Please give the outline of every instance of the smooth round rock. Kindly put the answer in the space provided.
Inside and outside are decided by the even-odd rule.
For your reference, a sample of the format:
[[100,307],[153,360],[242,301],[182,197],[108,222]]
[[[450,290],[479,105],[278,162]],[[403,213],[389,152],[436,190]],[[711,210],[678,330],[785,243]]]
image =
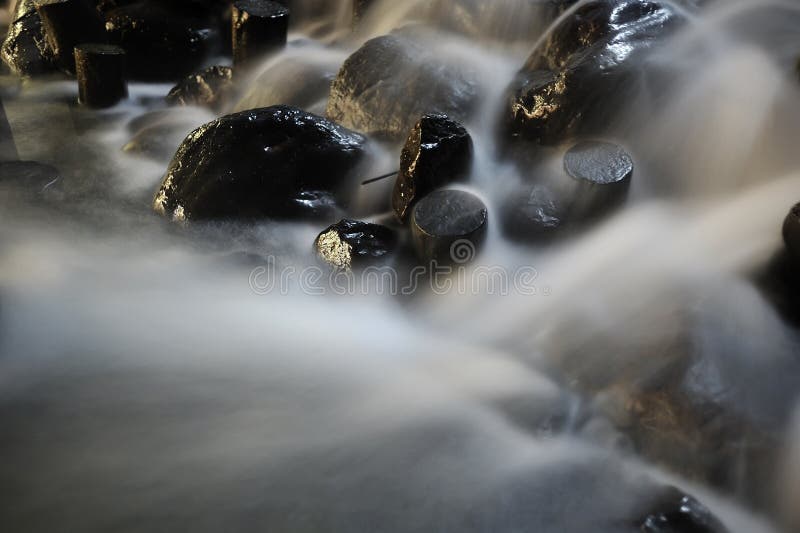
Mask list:
[[83,0],[37,0],[36,9],[40,17],[47,42],[53,52],[55,60],[61,69],[69,73],[75,73],[75,58],[73,52],[76,46],[85,43],[101,43],[106,41],[106,34],[104,22],[96,9]]
[[83,44],[76,47],[74,51],[75,61],[79,87],[79,102],[84,105],[95,108],[103,108],[110,107],[127,97],[128,93],[125,75],[125,52],[121,47],[104,44]]
[[337,268],[346,269],[373,264],[390,255],[395,251],[398,242],[397,235],[390,229],[381,225],[348,219],[344,219],[329,227],[319,234],[315,241],[315,247],[319,256],[326,262]]
[[465,178],[468,174],[471,167],[473,152],[473,145],[470,135],[463,126],[442,114],[427,114],[422,117],[411,130],[401,154],[400,169],[392,195],[392,207],[398,219],[403,222],[407,220],[413,205],[417,200],[437,189]]
[[787,249],[791,257],[796,261],[800,262],[800,202],[793,207],[785,218],[782,230],[783,238]]
[[547,243],[563,233],[567,225],[568,214],[568,207],[564,199],[549,187],[542,185],[533,185],[517,189],[509,196],[503,204],[502,226],[504,235],[515,242],[537,244]]
[[585,218],[601,214],[618,206],[626,200],[632,178],[634,167],[632,158],[622,147],[611,143],[595,141],[582,141],[568,150],[564,157],[564,168],[568,175],[575,179],[578,186],[575,192],[574,203],[571,208],[571,218]]
[[439,190],[428,195],[417,203],[412,212],[411,223],[412,240],[415,251],[420,260],[426,262],[434,261],[445,264],[464,264],[474,259],[486,235],[488,219],[488,212],[484,203],[473,194],[458,190]]
[[193,106],[202,106],[217,109],[222,107],[226,98],[233,90],[233,68],[226,66],[212,66],[201,71],[191,74],[171,89],[166,98],[167,102],[172,105]]
[[286,45],[290,14],[289,10],[281,4],[267,0],[239,0],[233,3],[232,16],[232,41],[234,66],[243,66]]

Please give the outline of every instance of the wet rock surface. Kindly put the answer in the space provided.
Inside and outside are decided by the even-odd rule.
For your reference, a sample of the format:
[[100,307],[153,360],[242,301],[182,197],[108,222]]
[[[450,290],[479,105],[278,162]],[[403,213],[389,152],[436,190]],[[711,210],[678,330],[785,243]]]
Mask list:
[[74,56],[79,86],[79,102],[92,108],[104,108],[113,106],[128,96],[127,83],[125,77],[125,51],[120,47],[112,45],[98,44],[83,44],[75,47]]
[[567,203],[562,196],[546,185],[524,185],[515,189],[504,201],[502,221],[504,234],[511,239],[518,242],[543,243],[550,242],[566,228],[569,215]]
[[463,122],[475,104],[478,93],[476,81],[469,72],[444,64],[410,34],[394,33],[369,40],[345,61],[332,85],[326,113],[327,117],[357,131],[381,137],[398,140],[403,138],[421,115],[431,113],[445,114],[454,120]]
[[610,211],[624,203],[631,183],[634,167],[632,158],[622,147],[611,143],[595,141],[583,141],[570,148],[564,156],[564,168],[568,175],[574,179],[577,185],[574,194],[574,203],[571,207],[572,216],[589,219]]
[[290,10],[280,3],[267,0],[239,0],[233,3],[232,16],[233,61],[235,66],[244,67],[271,52],[278,50],[286,44],[289,24]]
[[33,76],[52,73],[57,70],[54,62],[53,53],[46,40],[41,21],[36,10],[34,0],[18,0],[12,16],[12,21],[11,25],[0,50],[3,60],[13,73],[23,76]]
[[130,140],[122,147],[123,151],[131,155],[152,159],[156,161],[169,162],[188,133],[197,128],[197,122],[189,117],[179,118],[167,119],[144,127],[138,130]]
[[412,129],[401,152],[400,169],[392,195],[392,207],[399,220],[405,222],[410,214],[410,209],[416,201],[437,189],[467,177],[471,168],[473,152],[473,145],[470,135],[464,127],[442,114],[429,114],[423,116]]
[[191,105],[208,107],[214,109],[220,109],[233,89],[233,68],[225,66],[213,66],[190,75],[171,89],[166,98],[171,105]]
[[792,258],[800,264],[800,202],[790,210],[785,219],[782,229],[783,238],[787,249]]
[[424,263],[435,261],[441,264],[466,264],[474,259],[486,236],[488,220],[488,210],[482,201],[473,194],[458,190],[439,190],[428,195],[417,203],[413,210],[410,223],[413,246],[419,260]]
[[309,210],[301,195],[309,191],[325,191],[342,200],[345,183],[361,158],[366,141],[363,137],[323,118],[286,106],[275,106],[228,115],[205,125],[190,134],[178,150],[154,201],[154,210],[168,217],[180,220],[284,218],[308,218]]
[[61,175],[58,169],[53,166],[33,161],[2,161],[0,164],[0,186],[5,185],[10,185],[21,186],[25,189],[38,194],[46,192],[48,189],[58,187],[61,180]]
[[110,42],[124,48],[127,54],[128,73],[132,79],[150,81],[160,81],[177,80],[198,69],[210,51],[216,34],[216,30],[204,11],[190,9],[152,1],[142,1],[109,10],[106,14],[106,28]]
[[671,487],[664,492],[647,515],[639,525],[639,530],[643,533],[725,533],[729,531],[719,519],[713,515],[711,511],[695,498],[682,492],[678,488]]
[[531,55],[509,88],[502,130],[508,143],[521,140],[541,144],[556,144],[573,135],[598,133],[619,118],[626,101],[635,90],[641,72],[640,67],[648,51],[684,21],[670,4],[649,0],[594,0],[583,5],[555,28],[550,35]]
[[397,235],[389,228],[381,225],[348,219],[344,219],[329,227],[319,234],[314,243],[318,255],[326,262],[337,268],[347,269],[377,264],[383,261],[395,251],[398,243]]
[[78,45],[88,43],[104,43],[106,39],[104,21],[96,9],[87,0],[37,0],[36,8],[41,20],[44,33],[50,49],[53,53],[55,61],[64,72],[71,74],[75,73],[75,67],[74,48]]

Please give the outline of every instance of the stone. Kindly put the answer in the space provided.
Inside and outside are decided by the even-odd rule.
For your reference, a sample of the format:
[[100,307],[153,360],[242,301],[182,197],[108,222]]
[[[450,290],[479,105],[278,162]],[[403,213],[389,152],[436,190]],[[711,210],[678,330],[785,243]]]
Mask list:
[[800,202],[791,208],[784,221],[782,231],[784,242],[787,250],[792,258],[800,264]]
[[438,190],[428,195],[417,203],[413,210],[411,220],[411,233],[413,246],[419,260],[423,262],[436,262],[440,264],[466,264],[475,258],[486,236],[488,219],[488,211],[483,202],[473,194],[458,190]]
[[197,127],[197,122],[187,118],[178,120],[167,120],[143,127],[122,147],[123,152],[136,156],[148,158],[157,161],[168,163],[174,155],[177,149],[185,138],[186,134]]
[[477,83],[472,74],[441,62],[432,52],[411,35],[393,33],[369,40],[345,61],[331,87],[326,116],[354,130],[386,139],[399,140],[406,136],[420,115],[431,113],[441,113],[463,123],[475,105],[478,94]]
[[634,166],[632,158],[622,147],[611,143],[595,141],[582,141],[570,148],[564,156],[564,166],[566,173],[574,179],[577,186],[574,193],[574,201],[570,209],[572,217],[586,220],[610,211],[622,204],[626,199],[632,178]]
[[0,166],[0,190],[7,194],[11,192],[21,193],[25,197],[46,197],[52,193],[60,193],[63,179],[59,170],[53,166],[33,161],[1,161]]
[[[248,220],[269,218],[286,219],[310,218],[309,207],[315,210],[322,191],[329,193],[340,202],[348,198],[347,181],[363,156],[366,138],[325,119],[288,106],[274,106],[227,115],[198,128],[187,137],[172,160],[160,189],[154,200],[154,209],[160,214],[178,220],[208,220],[231,219]],[[310,191],[317,191],[311,199],[303,197]]]
[[441,114],[429,114],[423,116],[413,127],[401,152],[400,171],[396,180],[392,197],[392,208],[400,221],[405,222],[410,214],[410,209],[416,201],[433,191],[449,184],[465,179],[468,175],[471,168],[473,153],[472,139],[464,127]]
[[381,225],[348,219],[344,219],[332,225],[319,234],[315,241],[315,247],[318,254],[324,261],[339,269],[350,269],[355,267],[366,266],[380,262],[395,251],[398,241],[396,234],[390,229]]
[[190,75],[171,89],[166,98],[171,105],[190,105],[208,107],[212,109],[220,109],[233,89],[233,68],[226,66],[213,66]]
[[35,8],[35,0],[17,0],[8,32],[0,50],[0,54],[3,60],[12,72],[18,75],[28,77],[52,73],[57,71],[53,56],[53,52],[45,38],[41,20]]
[[266,0],[239,0],[233,3],[232,18],[232,31],[233,61],[235,66],[240,67],[250,64],[268,54],[280,49],[286,45],[289,23],[289,9],[279,3]]
[[594,0],[584,4],[554,28],[547,38],[535,49],[508,89],[503,121],[503,135],[506,142],[512,145],[521,141],[547,145],[557,144],[572,136],[601,133],[623,113],[625,102],[630,100],[642,71],[642,62],[654,45],[663,39],[684,20],[672,5],[651,0]]
[[728,533],[728,529],[724,525],[711,511],[695,498],[686,494],[674,487],[670,487],[665,490],[653,507],[639,525],[639,530],[643,533]]
[[516,242],[533,243],[549,243],[566,229],[569,215],[567,206],[564,198],[546,185],[536,184],[517,187],[508,197],[503,204],[502,227],[505,236]]
[[97,10],[84,0],[38,0],[36,6],[49,47],[52,51],[54,58],[60,69],[67,73],[76,74],[75,58],[74,51],[76,46],[87,43],[104,43],[107,39],[104,21]]
[[75,48],[74,55],[79,87],[79,103],[94,108],[105,108],[110,107],[127,97],[128,93],[125,75],[125,51],[120,47],[112,45],[98,44],[82,44]]
[[176,81],[188,75],[199,68],[211,49],[216,33],[214,26],[202,12],[197,13],[152,1],[141,1],[110,10],[106,15],[106,28],[110,42],[124,48],[127,54],[128,73],[131,79],[146,81]]

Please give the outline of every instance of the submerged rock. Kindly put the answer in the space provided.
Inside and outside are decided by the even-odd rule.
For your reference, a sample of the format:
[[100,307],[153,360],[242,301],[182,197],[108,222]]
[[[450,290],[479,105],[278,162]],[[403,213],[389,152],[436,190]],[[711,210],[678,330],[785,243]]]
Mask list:
[[471,137],[464,127],[441,114],[429,114],[423,116],[414,126],[401,153],[400,168],[392,196],[392,207],[399,220],[406,221],[415,202],[429,193],[448,184],[464,179],[468,174],[472,164],[473,147]]
[[676,488],[669,487],[638,526],[641,533],[728,533],[728,529],[724,525],[709,509],[692,496],[687,495]]
[[636,87],[645,53],[681,22],[682,18],[671,5],[652,0],[594,0],[583,5],[555,28],[544,42],[535,49],[508,90],[507,103],[503,120],[506,141],[524,140],[542,144],[555,144],[575,134],[596,133],[613,122]]
[[233,88],[233,68],[226,66],[213,66],[190,75],[171,89],[166,98],[171,105],[189,105],[202,106],[217,109],[221,107]]
[[106,29],[111,43],[121,46],[127,53],[128,74],[135,79],[151,81],[177,80],[193,72],[200,66],[210,49],[215,33],[213,24],[202,10],[197,14],[190,10],[184,10],[152,1],[142,1],[113,9],[106,14]]
[[428,195],[417,203],[413,210],[411,221],[412,242],[419,260],[423,262],[436,262],[442,264],[466,264],[474,259],[485,238],[487,230],[488,212],[483,202],[473,194],[458,190],[439,190]]
[[467,71],[445,64],[414,37],[394,32],[368,41],[345,61],[332,85],[326,113],[327,117],[357,131],[391,139],[401,139],[413,126],[418,117],[427,113],[441,113],[461,122],[466,119],[477,98],[477,82]]
[[337,268],[346,269],[373,264],[382,260],[393,253],[397,246],[398,240],[396,235],[391,229],[380,225],[347,219],[343,219],[320,233],[315,242],[315,247],[319,256],[325,261]]
[[783,238],[787,249],[792,258],[800,264],[800,202],[790,210],[785,219],[782,229]]
[[36,10],[35,0],[17,0],[10,27],[0,50],[3,60],[15,74],[23,76],[33,76],[56,72],[57,68],[54,61],[53,52],[46,40],[41,20]]
[[62,193],[62,183],[63,179],[59,170],[53,166],[33,161],[2,161],[0,165],[0,191],[5,194],[28,199],[39,198],[48,198],[53,194],[57,195]]
[[163,215],[179,220],[240,219],[278,218],[288,219],[310,218],[317,203],[312,199],[310,207],[303,195],[313,191],[329,193],[338,200],[343,200],[346,180],[363,155],[365,138],[323,118],[288,106],[275,106],[228,115],[202,126],[189,135],[179,149],[154,200],[154,209]]
[[566,227],[569,214],[567,204],[562,197],[551,188],[545,185],[528,185],[519,187],[510,194],[504,203],[503,210],[502,223],[504,234],[511,239],[518,242],[545,243],[550,241],[560,234]]
[[128,154],[168,163],[188,133],[197,127],[197,121],[186,117],[178,120],[167,120],[143,127],[122,147],[123,151]]

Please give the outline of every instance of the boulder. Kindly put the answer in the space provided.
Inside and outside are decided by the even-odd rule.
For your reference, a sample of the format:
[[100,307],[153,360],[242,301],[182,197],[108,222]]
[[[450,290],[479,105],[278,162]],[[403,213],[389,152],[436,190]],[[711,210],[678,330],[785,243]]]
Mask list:
[[17,0],[9,30],[0,50],[0,55],[11,71],[20,76],[34,76],[56,72],[57,68],[54,61],[53,52],[46,40],[41,20],[36,10],[34,0]]
[[392,207],[399,220],[405,222],[410,214],[410,209],[416,201],[433,191],[446,185],[466,178],[471,168],[473,152],[473,145],[470,135],[464,127],[441,114],[429,114],[423,116],[412,129],[401,152],[400,171],[396,180],[392,197]]
[[403,139],[421,114],[440,113],[462,122],[467,118],[478,97],[477,83],[472,74],[463,69],[444,63],[416,38],[409,34],[396,32],[369,40],[345,61],[332,85],[326,113],[327,117],[355,130],[372,135],[394,140]]
[[348,219],[344,219],[332,225],[319,234],[315,241],[315,248],[319,256],[326,262],[339,269],[347,269],[379,263],[394,252],[398,243],[397,235],[389,228],[381,225]]
[[670,3],[651,0],[594,0],[584,4],[551,31],[548,37],[535,49],[508,89],[502,122],[504,139],[509,143],[524,141],[542,144],[557,144],[574,135],[600,133],[624,111],[625,102],[630,100],[640,79],[642,62],[648,52],[682,22],[683,18]]
[[171,105],[190,105],[206,107],[213,109],[220,109],[233,89],[233,68],[226,66],[213,66],[190,75],[184,79],[171,89],[166,98]]
[[287,106],[272,106],[228,115],[204,125],[188,135],[173,159],[154,201],[154,209],[161,214],[178,220],[261,219],[265,218],[298,219],[313,217],[315,202],[322,192],[329,193],[339,201],[346,199],[346,181],[364,154],[365,138],[321,117]]

